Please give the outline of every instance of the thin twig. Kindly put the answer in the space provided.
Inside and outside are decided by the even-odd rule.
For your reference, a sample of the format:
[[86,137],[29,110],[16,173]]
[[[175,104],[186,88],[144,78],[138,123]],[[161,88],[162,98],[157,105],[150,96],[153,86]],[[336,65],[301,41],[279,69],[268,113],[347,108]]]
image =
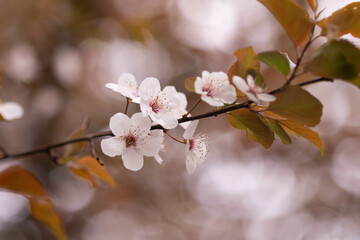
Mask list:
[[173,136],[167,131],[169,130],[164,130],[165,133],[171,138],[176,141],[180,143],[185,144],[185,141],[180,140]]
[[201,100],[201,97],[188,112],[181,117],[186,118],[187,118],[188,115],[200,104]]
[[98,163],[102,166],[105,164],[101,161],[96,152],[95,147],[94,139],[92,137],[90,141],[91,152],[92,156],[96,159]]
[[127,101],[125,109],[124,114],[127,115],[128,107],[129,107],[130,99],[128,98],[126,98],[126,102]]
[[[86,135],[82,137],[78,138],[71,139],[56,143],[34,148],[34,149],[13,154],[9,154],[0,158],[0,160],[4,160],[10,158],[19,158],[28,156],[40,153],[46,153],[50,150],[54,149],[70,144],[83,141],[90,141],[94,139],[110,136],[114,136],[111,131],[105,131],[97,133]],[[178,119],[178,122],[181,123],[201,119],[215,116],[233,111],[239,109],[248,107],[251,101],[246,101],[241,103],[224,108],[218,110],[205,113],[194,116],[183,118]],[[332,83],[333,79],[321,77],[321,78],[310,80],[310,81],[297,84],[299,86],[303,86],[313,84],[319,82],[328,81]],[[160,125],[153,125],[150,129],[165,129]],[[274,94],[282,88],[281,87],[274,90],[268,93],[270,94]]]

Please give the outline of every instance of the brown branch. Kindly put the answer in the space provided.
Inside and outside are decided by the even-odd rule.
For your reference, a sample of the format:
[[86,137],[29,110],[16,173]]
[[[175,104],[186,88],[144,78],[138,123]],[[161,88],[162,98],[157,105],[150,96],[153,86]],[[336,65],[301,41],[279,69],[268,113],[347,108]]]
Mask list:
[[[104,137],[109,136],[114,136],[111,131],[105,131],[97,133],[93,134],[90,134],[83,137],[67,140],[60,142],[39,147],[35,148],[31,150],[13,154],[9,154],[0,158],[0,160],[4,160],[10,158],[19,158],[28,156],[40,153],[49,153],[50,150],[54,149],[70,144],[83,141],[88,141],[91,143],[95,139]],[[241,103],[227,107],[217,110],[194,116],[183,118],[178,119],[179,124],[180,123],[201,119],[215,116],[233,111],[239,109],[243,108],[248,107],[251,101],[246,101]],[[332,83],[333,79],[321,77],[321,78],[316,79],[301,83],[297,84],[299,86],[303,86],[313,84],[319,82],[328,81]],[[153,125],[150,129],[165,129],[160,125]],[[273,94],[280,90],[281,86],[280,88],[274,90],[268,93]],[[91,145],[92,149],[95,148]]]

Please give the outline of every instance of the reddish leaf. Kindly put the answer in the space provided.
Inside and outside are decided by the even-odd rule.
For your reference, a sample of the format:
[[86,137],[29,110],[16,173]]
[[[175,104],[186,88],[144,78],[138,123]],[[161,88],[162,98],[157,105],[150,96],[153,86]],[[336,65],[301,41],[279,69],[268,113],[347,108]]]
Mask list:
[[322,29],[322,35],[328,35],[332,37],[339,37],[346,34],[350,33],[354,36],[360,38],[360,2],[354,2],[335,12],[330,16],[318,22],[318,24]]
[[316,12],[318,7],[318,3],[317,0],[307,0],[307,1],[311,8],[313,12]]
[[285,30],[295,45],[295,46],[300,47],[304,45],[307,41],[312,31],[313,25],[310,21],[309,16],[306,10],[290,0],[257,0],[267,7],[274,16],[279,22]]

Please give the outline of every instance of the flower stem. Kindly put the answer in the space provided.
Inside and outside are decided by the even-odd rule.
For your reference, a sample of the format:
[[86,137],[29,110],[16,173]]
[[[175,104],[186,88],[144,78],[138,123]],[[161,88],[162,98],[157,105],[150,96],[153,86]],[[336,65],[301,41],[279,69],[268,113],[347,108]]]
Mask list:
[[180,140],[173,136],[168,132],[169,131],[165,129],[164,131],[169,137],[178,142],[184,144],[186,144],[185,141]]
[[201,97],[195,104],[187,113],[182,116],[182,118],[187,118],[188,115],[200,104],[201,100]]
[[128,98],[126,98],[127,101],[125,109],[124,114],[127,115],[128,108],[130,101],[130,99]]

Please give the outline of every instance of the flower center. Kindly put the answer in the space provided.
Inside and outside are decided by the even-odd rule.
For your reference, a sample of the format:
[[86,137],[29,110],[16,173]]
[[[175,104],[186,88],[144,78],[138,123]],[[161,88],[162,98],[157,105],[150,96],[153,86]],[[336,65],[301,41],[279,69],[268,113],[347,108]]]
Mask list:
[[202,90],[202,91],[208,93],[206,95],[211,97],[212,95],[212,90],[213,90],[211,85],[207,85],[209,86],[204,86]]
[[131,146],[136,146],[136,137],[133,135],[127,135],[125,138],[126,148],[130,147]]
[[161,108],[161,105],[159,103],[159,98],[158,96],[154,99],[156,100],[151,101],[149,105],[151,107],[153,112],[158,113]]

